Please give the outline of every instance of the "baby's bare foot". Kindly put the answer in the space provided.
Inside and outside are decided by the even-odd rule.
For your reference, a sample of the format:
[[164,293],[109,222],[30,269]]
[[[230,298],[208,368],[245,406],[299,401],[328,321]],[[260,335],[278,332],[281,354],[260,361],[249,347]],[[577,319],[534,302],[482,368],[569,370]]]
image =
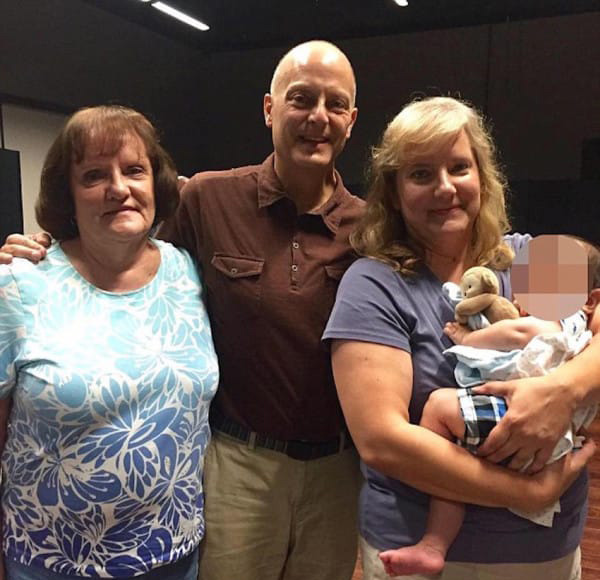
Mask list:
[[378,555],[383,564],[386,573],[390,576],[397,576],[418,574],[427,575],[435,575],[442,571],[445,563],[444,557],[442,553],[431,546],[420,541],[417,545],[382,552]]

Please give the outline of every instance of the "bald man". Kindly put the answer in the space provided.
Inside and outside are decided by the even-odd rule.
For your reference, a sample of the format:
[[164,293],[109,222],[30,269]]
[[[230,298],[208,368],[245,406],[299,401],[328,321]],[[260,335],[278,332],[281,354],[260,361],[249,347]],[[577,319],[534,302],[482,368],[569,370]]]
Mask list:
[[357,531],[356,512],[359,478],[357,455],[346,432],[333,381],[328,352],[319,345],[341,275],[354,258],[347,238],[363,211],[363,203],[346,190],[334,164],[351,133],[357,114],[355,77],[347,57],[331,43],[312,41],[295,47],[284,56],[275,69],[269,93],[264,96],[264,121],[272,133],[274,152],[262,164],[218,172],[199,173],[191,179],[182,192],[182,202],[173,222],[164,225],[160,235],[189,250],[202,266],[214,341],[219,358],[221,381],[211,412],[213,439],[206,458],[204,479],[206,528],[200,564],[201,580],[349,580],[354,569]]
[[[263,103],[265,123],[272,132],[274,151],[262,164],[225,171],[198,173],[184,187],[180,206],[174,219],[162,227],[160,236],[188,249],[201,265],[213,337],[219,360],[221,379],[211,410],[212,442],[206,455],[204,478],[206,534],[201,547],[200,580],[349,580],[354,569],[357,533],[356,508],[359,483],[358,457],[346,431],[333,380],[328,352],[319,343],[342,275],[354,258],[347,238],[363,212],[363,202],[347,191],[334,165],[352,131],[357,116],[355,78],[349,60],[336,46],[320,40],[295,46],[279,61]],[[24,237],[25,256],[37,261],[45,250]],[[0,254],[0,262],[8,259],[17,246],[8,246]]]

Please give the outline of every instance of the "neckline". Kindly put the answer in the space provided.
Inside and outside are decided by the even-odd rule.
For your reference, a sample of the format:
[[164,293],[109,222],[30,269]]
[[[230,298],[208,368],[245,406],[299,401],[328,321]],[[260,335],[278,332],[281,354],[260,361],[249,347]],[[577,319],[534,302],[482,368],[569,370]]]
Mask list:
[[122,297],[135,294],[146,290],[155,283],[161,273],[164,264],[162,248],[162,243],[158,240],[148,237],[148,241],[158,250],[160,262],[156,271],[152,277],[144,284],[138,288],[121,292],[117,292],[105,290],[97,286],[85,278],[75,267],[69,257],[65,252],[58,241],[54,242],[53,247],[59,254],[63,261],[69,265],[70,269],[74,272],[75,278],[86,286],[92,289],[96,292],[107,296],[118,297]]

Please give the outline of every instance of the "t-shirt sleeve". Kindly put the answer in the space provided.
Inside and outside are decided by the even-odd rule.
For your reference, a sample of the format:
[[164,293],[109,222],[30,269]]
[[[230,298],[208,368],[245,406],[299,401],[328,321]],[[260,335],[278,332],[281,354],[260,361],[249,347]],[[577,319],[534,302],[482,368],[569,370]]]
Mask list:
[[531,241],[532,237],[530,234],[513,233],[505,236],[504,240],[515,253],[516,255],[519,251],[519,250],[525,246]]
[[368,259],[361,259],[354,263],[345,274],[338,289],[336,300],[323,336],[323,340],[334,339],[355,340],[376,343],[399,348],[408,352],[411,351],[409,338],[411,325],[411,315],[402,309],[402,293],[397,274],[387,265]]
[[[511,249],[515,255],[524,247],[529,243],[532,238],[532,236],[528,234],[512,233],[504,236],[504,241]],[[510,280],[511,268],[507,270],[497,272],[500,285],[500,295],[510,300],[513,299],[511,279]]]
[[188,181],[181,190],[181,199],[178,207],[174,215],[163,222],[156,233],[156,237],[169,242],[176,246],[186,248],[196,260],[201,254],[202,241],[201,204],[200,199],[201,195],[201,181],[198,174]]
[[0,265],[0,398],[8,397],[16,383],[17,368],[16,370],[18,357],[23,345],[25,335],[24,316],[20,293],[16,282],[9,267]]

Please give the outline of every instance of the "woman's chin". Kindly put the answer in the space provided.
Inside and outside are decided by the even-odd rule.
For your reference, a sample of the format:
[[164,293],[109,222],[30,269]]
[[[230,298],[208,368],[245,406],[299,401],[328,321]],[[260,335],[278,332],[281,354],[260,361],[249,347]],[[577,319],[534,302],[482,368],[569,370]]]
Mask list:
[[120,225],[112,227],[106,229],[104,239],[117,241],[121,242],[134,241],[148,237],[151,229],[145,226],[129,224],[120,224]]
[[460,235],[471,234],[473,227],[473,223],[466,219],[464,216],[460,217],[457,217],[453,219],[448,219],[444,221],[439,224],[439,229],[440,233],[445,234],[453,234]]
[[466,235],[471,235],[472,229],[472,225],[464,220],[448,220],[434,225],[429,231],[429,236],[434,239],[437,237],[444,237],[453,236],[462,237]]

